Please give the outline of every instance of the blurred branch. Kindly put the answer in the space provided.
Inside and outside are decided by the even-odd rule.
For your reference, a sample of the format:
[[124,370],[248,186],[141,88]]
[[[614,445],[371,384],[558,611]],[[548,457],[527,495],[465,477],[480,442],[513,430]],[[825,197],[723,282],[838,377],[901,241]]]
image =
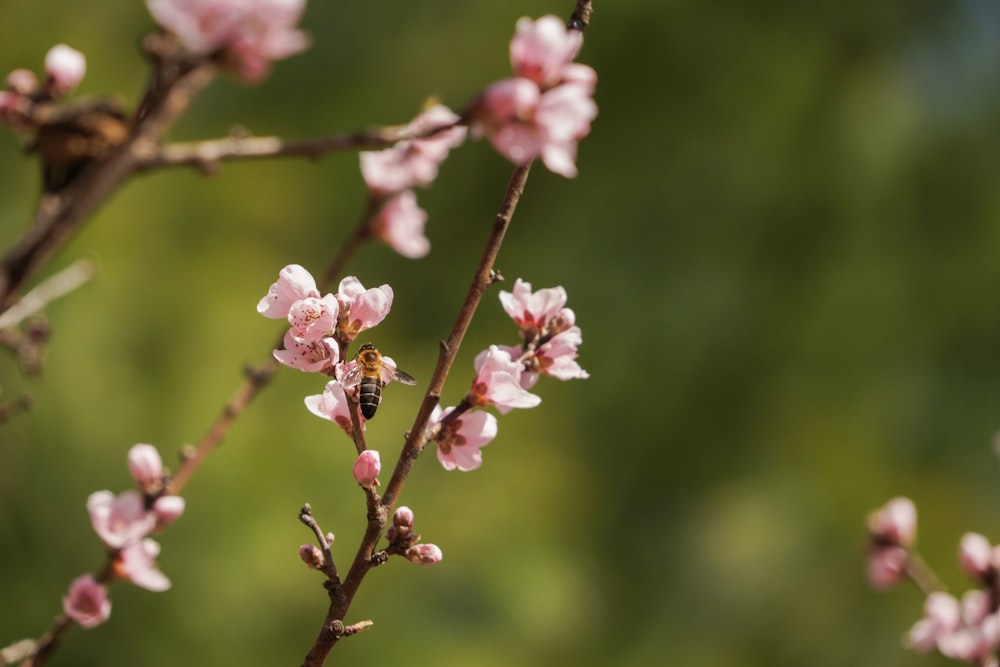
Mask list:
[[332,152],[361,149],[382,149],[404,140],[429,137],[451,128],[460,123],[436,127],[415,134],[405,126],[391,126],[330,136],[298,140],[290,140],[274,136],[263,137],[233,136],[224,138],[162,145],[139,162],[136,169],[145,171],[165,168],[190,166],[212,174],[221,162],[295,157],[318,158]]
[[11,418],[31,408],[34,402],[29,394],[22,394],[16,399],[7,403],[0,404],[0,424],[2,424]]
[[127,138],[107,158],[94,160],[62,190],[43,193],[34,223],[0,260],[0,311],[9,308],[16,299],[17,292],[47,257],[66,242],[89,218],[135,171],[140,161],[154,151],[165,131],[187,107],[194,96],[214,78],[215,67],[207,60],[189,61],[157,54],[157,49],[165,48],[155,39],[149,39],[146,46],[154,57],[157,68],[141,109]]
[[79,260],[40,283],[14,305],[0,315],[0,329],[16,326],[28,317],[43,310],[52,301],[80,287],[93,277],[94,271],[93,265],[88,260]]

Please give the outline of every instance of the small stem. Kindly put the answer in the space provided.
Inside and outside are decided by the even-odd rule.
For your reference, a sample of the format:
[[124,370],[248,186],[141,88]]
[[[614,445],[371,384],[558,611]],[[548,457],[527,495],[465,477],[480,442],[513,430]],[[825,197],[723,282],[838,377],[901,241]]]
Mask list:
[[908,550],[905,571],[907,575],[922,592],[926,595],[938,591],[945,591],[946,588],[934,571],[920,555],[914,550]]

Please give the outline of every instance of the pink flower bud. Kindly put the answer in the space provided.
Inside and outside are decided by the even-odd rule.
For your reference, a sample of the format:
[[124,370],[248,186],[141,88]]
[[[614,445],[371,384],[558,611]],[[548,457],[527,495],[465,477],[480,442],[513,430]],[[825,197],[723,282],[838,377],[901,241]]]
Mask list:
[[161,528],[172,522],[181,516],[185,508],[185,501],[183,497],[172,495],[167,495],[157,498],[154,502],[152,508],[157,520],[157,527]]
[[32,71],[25,69],[15,69],[9,73],[6,79],[6,86],[9,91],[22,95],[28,95],[34,92],[38,87],[38,79]]
[[378,451],[374,450],[364,450],[358,457],[354,465],[352,470],[355,480],[362,486],[368,486],[374,483],[380,471],[380,456]]
[[136,444],[129,450],[127,459],[130,472],[141,489],[146,490],[158,488],[162,482],[164,472],[161,458],[156,448],[148,444]]
[[959,562],[964,571],[974,578],[981,579],[990,568],[993,554],[993,548],[985,537],[977,533],[969,532],[962,536],[959,548]]
[[443,554],[441,550],[438,546],[431,544],[418,544],[410,547],[405,551],[404,556],[410,562],[423,565],[433,565],[438,563],[443,559]]
[[63,599],[63,608],[66,614],[83,628],[92,628],[108,620],[111,610],[111,603],[107,596],[107,591],[105,587],[94,580],[90,574],[86,574],[79,577],[72,582],[68,593]]
[[305,544],[299,547],[299,554],[302,561],[311,569],[318,570],[322,570],[325,565],[325,559],[322,550],[312,544]]
[[871,532],[877,539],[907,547],[913,543],[916,537],[917,520],[916,507],[910,499],[903,497],[898,497],[892,499],[869,516],[869,528]]
[[82,80],[86,72],[86,59],[82,53],[64,44],[60,44],[51,48],[45,56],[44,67],[48,77],[46,85],[54,97],[65,95],[77,87]]
[[870,585],[877,590],[885,590],[900,582],[905,576],[905,570],[908,559],[908,552],[903,548],[896,546],[876,548],[869,556],[867,574]]
[[398,507],[393,516],[393,526],[399,532],[403,534],[409,533],[412,529],[414,524],[414,513],[409,507],[405,506]]

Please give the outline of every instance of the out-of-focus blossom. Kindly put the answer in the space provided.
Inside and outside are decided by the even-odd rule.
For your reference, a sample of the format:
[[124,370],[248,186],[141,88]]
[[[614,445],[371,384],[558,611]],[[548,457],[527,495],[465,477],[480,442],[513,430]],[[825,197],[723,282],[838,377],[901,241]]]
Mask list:
[[44,65],[47,77],[45,86],[53,97],[59,97],[67,94],[76,88],[85,76],[86,70],[86,58],[82,53],[64,44],[58,44],[50,49],[45,56]]
[[376,481],[381,468],[379,451],[374,450],[364,450],[358,457],[352,469],[353,476],[360,486],[369,486]]
[[280,271],[278,280],[270,286],[268,293],[259,302],[257,306],[258,312],[266,317],[274,319],[286,319],[293,304],[297,301],[311,297],[317,298],[321,296],[318,290],[315,280],[311,274],[300,265],[293,264],[285,267]]
[[906,550],[898,546],[888,546],[873,549],[868,557],[867,566],[867,575],[870,585],[877,590],[887,590],[904,579],[906,575],[906,567],[910,557]]
[[[445,423],[434,437],[437,447],[437,457],[442,466],[447,470],[469,471],[478,468],[482,463],[481,449],[497,436],[497,421],[495,416],[484,411],[474,410],[465,413],[455,420]],[[449,407],[442,410],[440,406],[435,406],[430,420],[432,425],[440,424],[455,408]]]
[[[343,387],[338,381],[332,380],[327,383],[323,393],[318,395],[305,396],[305,406],[315,415],[331,421],[338,425],[351,437],[353,430],[349,403]],[[362,427],[364,422],[362,417]]]
[[120,553],[115,565],[118,575],[131,581],[138,586],[154,592],[164,591],[170,588],[170,581],[156,566],[156,558],[160,552],[160,545],[154,540],[147,538],[125,547]]
[[20,95],[29,95],[35,91],[39,85],[36,75],[30,70],[19,68],[10,72],[6,78],[6,86],[7,90]]
[[312,342],[331,335],[337,326],[339,311],[339,304],[335,296],[330,293],[322,297],[308,297],[296,301],[289,307],[288,320],[295,337],[303,342]]
[[884,505],[870,514],[868,520],[869,530],[875,539],[886,544],[893,544],[905,547],[912,545],[916,538],[917,522],[917,515],[915,505],[909,498],[897,497],[890,500]]
[[510,43],[510,57],[512,68],[516,75],[530,79],[544,87],[556,85],[564,78],[564,71],[570,65],[582,46],[583,36],[581,31],[568,29],[565,23],[557,16],[548,15],[535,20],[525,16],[518,20],[515,34]]
[[958,629],[961,623],[961,610],[958,600],[950,594],[942,592],[934,592],[929,594],[925,602],[924,611],[924,617],[913,626],[907,636],[907,642],[910,647],[921,652],[925,652],[933,648],[936,644],[938,637],[951,633]]
[[492,344],[489,349],[477,356],[476,363],[477,376],[469,393],[468,398],[472,404],[478,406],[495,405],[502,414],[516,408],[528,408],[537,406],[541,401],[540,397],[530,393],[521,386],[520,379],[523,369],[523,364],[513,361],[510,352]]
[[973,578],[981,579],[994,567],[994,548],[986,538],[978,533],[970,532],[963,535],[960,542],[959,551],[959,562],[963,569]]
[[273,355],[277,361],[286,366],[306,372],[327,372],[339,361],[339,347],[335,339],[330,337],[309,341],[303,340],[296,337],[293,330],[289,329],[286,333],[283,340],[283,349],[274,350]]
[[414,259],[427,255],[430,249],[430,243],[424,234],[428,214],[418,206],[415,194],[409,189],[390,197],[382,206],[373,223],[373,232],[387,244],[402,256]]
[[128,451],[127,461],[130,472],[142,491],[157,490],[162,484],[164,473],[163,462],[155,446],[148,444],[136,444]]
[[[467,128],[459,126],[454,126],[426,137],[402,140],[386,150],[361,152],[359,156],[362,175],[366,185],[371,192],[380,195],[403,191],[416,186],[426,186],[436,179],[440,165],[451,151],[465,140]],[[431,107],[422,113],[405,128],[404,132],[409,135],[419,135],[435,128],[455,125],[461,118],[445,106],[439,104]]]
[[155,514],[146,510],[141,494],[133,490],[125,491],[117,496],[105,490],[92,493],[88,499],[87,508],[95,531],[108,546],[114,548],[121,548],[137,542],[149,534],[155,529],[157,522]]
[[95,581],[91,574],[85,574],[72,581],[67,595],[63,597],[63,610],[74,621],[82,627],[87,629],[92,628],[108,620],[111,612],[111,603],[107,595],[106,587]]
[[441,562],[443,555],[442,551],[437,545],[431,544],[416,544],[406,549],[403,556],[410,562],[423,565],[433,565]]
[[991,653],[1000,638],[1000,615],[990,612],[990,596],[984,590],[971,590],[964,594],[960,603],[951,595],[939,592],[931,593],[925,603],[925,616],[910,629],[905,642],[912,648],[920,652],[926,652],[935,647],[945,656],[954,659],[978,664]]
[[389,314],[393,299],[393,292],[391,287],[385,284],[375,288],[366,289],[357,277],[349,276],[340,282],[336,296],[340,304],[340,315],[338,327],[343,339],[348,341],[352,340],[362,331],[376,326]]
[[247,81],[259,81],[269,72],[271,62],[288,57],[309,47],[309,38],[296,27],[305,9],[305,0],[147,0],[147,7],[157,23],[177,36],[184,47],[195,54],[206,55],[224,51],[225,60]]
[[164,495],[159,497],[153,502],[152,511],[156,518],[156,524],[158,529],[162,528],[177,519],[182,515],[186,505],[184,498],[174,495]]

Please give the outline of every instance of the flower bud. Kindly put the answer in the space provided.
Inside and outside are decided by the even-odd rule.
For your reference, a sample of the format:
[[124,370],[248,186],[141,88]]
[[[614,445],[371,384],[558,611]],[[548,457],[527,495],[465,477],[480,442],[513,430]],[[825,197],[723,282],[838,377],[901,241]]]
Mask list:
[[969,532],[961,538],[959,550],[959,562],[964,571],[975,579],[982,579],[990,567],[993,554],[993,548],[985,537],[977,533]]
[[443,554],[441,550],[437,545],[431,544],[418,544],[410,547],[405,551],[404,556],[410,562],[423,565],[433,565],[438,563],[443,559]]
[[375,482],[380,470],[380,456],[378,451],[374,450],[364,450],[358,457],[354,465],[352,470],[355,480],[362,486],[370,486]]
[[48,79],[45,84],[54,97],[65,95],[77,87],[82,80],[86,72],[86,59],[82,53],[64,44],[60,44],[51,48],[46,55],[44,61],[44,66]]
[[136,444],[128,451],[128,467],[133,477],[142,490],[156,489],[162,482],[163,470],[162,460],[157,450],[153,445],[145,444]]
[[897,497],[892,499],[869,516],[869,529],[876,538],[905,547],[911,546],[916,537],[917,523],[916,508],[910,499],[903,497]]
[[156,499],[153,504],[152,509],[156,516],[158,528],[162,528],[176,519],[181,516],[185,508],[185,501],[183,497],[172,495],[165,495]]
[[398,507],[393,516],[393,526],[399,534],[407,534],[412,531],[414,523],[414,513],[409,507],[405,506]]
[[37,78],[33,72],[26,69],[20,68],[12,71],[7,75],[6,82],[7,90],[22,95],[29,95],[37,89],[38,85]]
[[325,565],[325,560],[323,552],[316,546],[312,544],[305,544],[299,547],[299,555],[303,562],[311,569],[322,570]]

